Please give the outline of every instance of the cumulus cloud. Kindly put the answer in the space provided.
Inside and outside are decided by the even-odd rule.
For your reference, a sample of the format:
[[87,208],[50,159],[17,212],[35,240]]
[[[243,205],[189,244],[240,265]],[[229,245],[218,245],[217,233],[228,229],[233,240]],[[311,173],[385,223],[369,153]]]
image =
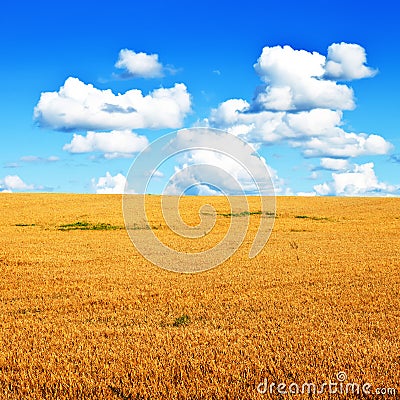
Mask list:
[[328,49],[328,57],[318,53],[294,49],[289,46],[265,47],[254,68],[265,84],[257,88],[252,103],[242,99],[230,99],[221,103],[211,111],[209,118],[205,122],[210,126],[226,130],[256,146],[285,142],[292,146],[300,149],[305,157],[346,158],[368,155],[385,155],[392,149],[392,145],[381,136],[375,134],[348,132],[343,126],[343,110],[350,110],[355,107],[353,89],[336,81],[341,80],[348,80],[372,77],[377,72],[366,66],[365,50],[359,45],[342,43],[331,45]]
[[144,136],[138,135],[129,130],[124,130],[120,131],[114,130],[110,132],[99,132],[89,131],[85,136],[74,133],[72,141],[64,146],[63,149],[71,153],[77,153],[100,152],[104,153],[105,158],[131,157],[133,154],[142,151],[148,144],[148,139]]
[[218,108],[211,110],[211,119],[214,124],[220,126],[227,126],[237,124],[241,116],[241,114],[249,108],[249,104],[246,100],[240,99],[231,99],[221,103]]
[[328,55],[325,67],[325,76],[332,79],[348,81],[358,79],[372,77],[377,74],[377,70],[371,68],[365,65],[366,61],[366,53],[364,48],[357,44],[352,44],[341,42],[343,43],[334,43],[328,47]]
[[94,177],[92,180],[92,184],[97,194],[120,194],[124,193],[124,191],[126,180],[125,176],[119,173],[113,176],[107,171],[105,177],[100,177],[97,181]]
[[313,186],[315,191],[318,195],[360,196],[383,196],[400,194],[400,186],[390,185],[384,182],[379,182],[374,170],[374,164],[372,162],[359,165],[355,164],[349,172],[332,173],[332,181]]
[[1,180],[0,181],[0,192],[4,192],[21,191],[31,190],[35,189],[34,185],[31,185],[26,183],[17,175],[8,175]]
[[34,109],[34,118],[39,126],[62,131],[85,130],[114,130],[145,128],[159,129],[164,128],[178,128],[182,126],[185,116],[190,112],[191,106],[190,96],[185,85],[177,82],[172,88],[159,88],[144,96],[141,90],[133,89],[124,93],[115,95],[110,89],[102,90],[96,88],[91,84],[86,84],[75,78],[69,77],[57,92],[43,92],[38,103]]
[[[176,173],[169,189],[169,193],[179,194],[184,189],[200,183],[205,183],[199,186],[199,190],[205,191],[206,186],[210,192],[218,193],[214,189],[213,191],[212,186],[218,188],[228,194],[235,195],[242,193],[238,189],[242,189],[247,193],[257,193],[257,186],[256,188],[257,177],[252,176],[245,168],[232,158],[224,154],[217,152],[205,150],[193,150],[185,154],[180,160],[180,166],[176,168]],[[257,166],[258,161],[249,154],[246,158],[250,162],[246,166],[253,169],[257,173],[261,174],[266,172]],[[234,179],[227,179],[228,175]],[[212,184],[211,188],[206,183]],[[195,168],[189,168],[192,164]],[[255,178],[255,183],[252,178]]]
[[350,165],[349,166],[349,161],[346,159],[323,158],[322,158],[320,161],[321,167],[323,169],[335,171],[342,171],[348,169]]
[[285,118],[288,128],[293,132],[293,136],[305,137],[322,136],[330,136],[331,130],[341,125],[342,121],[342,111],[316,108],[309,111],[305,111],[297,113],[288,113]]
[[306,157],[325,157],[346,158],[364,155],[381,155],[386,154],[392,149],[392,145],[381,136],[374,134],[347,132],[342,128],[342,112],[338,110],[316,109],[294,113],[265,111],[255,112],[249,112],[249,103],[242,99],[232,99],[220,104],[218,108],[212,110],[208,121],[210,125],[226,130],[250,142],[260,144],[272,144],[285,141],[293,147],[300,148]]
[[277,111],[300,110],[307,110],[313,108],[325,108],[345,110],[354,109],[354,97],[353,90],[345,85],[339,84],[332,80],[324,79],[326,57],[316,52],[310,52],[303,50],[296,50],[288,46],[275,46],[273,47],[264,47],[262,53],[254,67],[261,79],[265,82],[266,86],[260,88],[255,98],[253,106],[257,109]]
[[386,154],[394,147],[382,137],[378,135],[361,133],[359,134],[346,132],[341,129],[336,129],[331,133],[336,133],[336,135],[320,137],[314,137],[304,142],[294,142],[294,146],[300,146],[304,148],[303,155],[307,157],[344,157],[342,158],[356,157],[366,155],[382,155]]
[[[193,149],[184,153],[177,159],[178,163],[175,169],[175,174],[166,190],[166,194],[179,194],[185,192],[186,188],[195,187],[196,194],[208,195],[225,193],[229,195],[248,194],[261,194],[270,195],[277,191],[281,192],[284,182],[278,176],[275,170],[267,166],[266,160],[256,154],[253,147],[239,140],[232,140],[232,136],[222,132],[218,134],[200,128],[196,129],[179,131],[176,138],[170,145],[178,152],[182,149]],[[268,173],[271,179],[268,178]]]
[[115,65],[116,68],[122,69],[125,71],[122,77],[131,78],[155,78],[163,76],[163,66],[158,60],[158,54],[147,54],[143,52],[137,53],[131,50],[127,49],[122,49],[119,53],[119,58]]
[[249,103],[242,99],[231,99],[222,103],[216,108],[211,110],[210,118],[207,122],[212,126],[225,130],[247,141],[254,143],[273,143],[281,140],[285,133],[281,130],[285,128],[283,122],[283,118],[287,115],[283,112],[277,112],[263,111],[256,113],[252,112],[248,112],[249,108]]

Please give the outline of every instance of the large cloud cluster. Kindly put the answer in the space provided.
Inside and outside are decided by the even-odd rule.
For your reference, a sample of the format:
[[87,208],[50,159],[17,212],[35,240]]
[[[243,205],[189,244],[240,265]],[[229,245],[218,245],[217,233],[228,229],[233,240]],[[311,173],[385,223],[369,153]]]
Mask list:
[[[350,85],[351,80],[373,77],[378,71],[368,66],[365,49],[361,45],[341,42],[329,45],[326,55],[285,46],[264,47],[254,67],[261,81],[251,101],[239,98],[228,99],[212,110],[204,125],[225,130],[253,145],[254,149],[283,142],[298,149],[305,158],[320,158],[320,165],[316,169],[332,171],[332,180],[315,186],[309,194],[330,195],[349,195],[397,193],[398,188],[379,181],[375,174],[373,163],[353,164],[348,160],[355,157],[387,154],[393,146],[377,133],[354,132],[345,128],[343,113],[356,107],[354,92]],[[129,157],[143,150],[149,144],[146,136],[137,134],[132,130],[143,129],[180,128],[191,109],[191,97],[184,83],[176,83],[173,87],[156,89],[146,95],[136,88],[116,94],[110,89],[99,89],[70,76],[57,91],[43,92],[34,110],[34,119],[39,126],[61,131],[74,132],[71,141],[62,148],[71,153],[102,153],[106,159]],[[207,179],[203,176],[195,176],[194,170],[185,169],[188,165],[205,164],[217,166],[224,164],[230,174],[251,192],[251,184],[238,168],[222,155],[198,150],[181,157],[175,178],[171,182],[170,191],[179,193],[183,188]],[[127,78],[153,78],[162,77],[167,69],[159,60],[158,55],[121,49],[115,67],[123,71],[118,77]],[[108,171],[105,176],[91,182],[97,193],[122,193],[125,180],[122,174],[112,176]],[[273,169],[269,167],[272,178],[278,192],[284,193],[284,182]],[[198,185],[199,194],[217,194],[210,185]],[[24,184],[13,178],[15,186],[23,188]],[[224,182],[223,177],[218,183],[225,191]],[[248,163],[252,163],[252,155],[248,154]],[[10,187],[3,182],[3,189]]]
[[273,47],[265,47],[254,68],[260,77],[266,84],[259,89],[254,101],[254,107],[259,109],[276,111],[303,110],[314,108],[349,109],[354,109],[353,92],[347,85],[339,84],[335,81],[323,78],[326,73],[325,67],[326,57],[316,52],[311,53],[304,50],[295,50],[289,46],[277,46]]
[[327,157],[346,158],[364,155],[378,155],[387,154],[392,145],[382,137],[375,134],[348,132],[343,128],[343,110],[353,110],[355,106],[353,89],[345,84],[338,82],[371,77],[377,72],[366,65],[366,52],[360,45],[342,43],[331,45],[328,49],[328,56],[303,50],[296,50],[288,46],[265,47],[254,67],[264,84],[256,89],[253,101],[250,103],[243,99],[230,99],[220,104],[217,108],[212,110],[208,123],[212,126],[227,130],[251,142],[267,145],[283,141],[301,149],[305,157]]
[[[148,144],[147,137],[133,132],[134,129],[157,129],[168,128],[175,129],[181,127],[186,116],[191,110],[191,97],[183,83],[177,83],[171,88],[158,88],[147,94],[138,89],[132,89],[125,92],[116,94],[110,89],[99,89],[74,77],[69,77],[57,91],[43,92],[34,110],[34,120],[41,127],[60,131],[73,132],[72,140],[63,146],[63,150],[73,153],[101,153],[108,159],[130,157],[144,149]],[[164,76],[164,66],[159,62],[158,55],[121,49],[115,67],[124,70],[118,77],[127,78],[155,78]],[[108,171],[105,176],[91,182],[97,193],[122,193],[125,183],[125,179],[122,174],[112,176]],[[22,189],[31,189],[16,177],[6,177],[2,183],[3,190]]]
[[166,128],[177,128],[182,126],[184,118],[190,110],[191,106],[190,96],[184,84],[176,84],[171,88],[163,88],[157,89],[147,95],[143,95],[142,91],[137,89],[130,90],[123,94],[114,94],[110,89],[104,90],[97,89],[91,84],[85,84],[77,78],[69,77],[58,91],[42,93],[39,101],[34,110],[34,117],[39,126],[63,131],[86,130],[103,130],[149,128],[153,129]]

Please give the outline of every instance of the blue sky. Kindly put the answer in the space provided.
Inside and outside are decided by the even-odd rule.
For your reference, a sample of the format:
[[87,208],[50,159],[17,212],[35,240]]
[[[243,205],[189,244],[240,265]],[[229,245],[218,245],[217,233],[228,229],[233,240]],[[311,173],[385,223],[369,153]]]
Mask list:
[[[176,129],[199,125],[228,130],[255,146],[270,167],[278,194],[339,195],[400,195],[400,144],[397,112],[400,83],[398,72],[400,33],[395,2],[381,1],[372,7],[360,2],[284,2],[250,1],[237,5],[231,2],[141,2],[123,1],[111,3],[38,1],[3,4],[0,19],[1,49],[1,106],[0,191],[119,192],[131,163],[144,144]],[[128,98],[120,99],[117,95],[135,89],[142,91],[142,98],[150,94],[150,103],[139,97],[138,119],[125,120],[131,110],[137,111]],[[59,92],[64,85],[69,87],[69,102]],[[155,99],[161,92],[170,102],[159,104]],[[92,94],[91,100],[79,100],[81,91]],[[57,100],[45,101],[42,92]],[[278,119],[277,126],[273,132],[269,125]]]

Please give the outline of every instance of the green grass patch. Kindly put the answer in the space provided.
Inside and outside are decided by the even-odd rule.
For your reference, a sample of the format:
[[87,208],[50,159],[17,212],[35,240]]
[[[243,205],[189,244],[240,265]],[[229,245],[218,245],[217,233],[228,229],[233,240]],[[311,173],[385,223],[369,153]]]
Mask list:
[[317,217],[302,215],[296,215],[295,218],[300,219],[308,219],[318,221],[330,221],[330,219],[326,217]]
[[177,318],[176,319],[173,324],[174,327],[178,327],[188,325],[190,322],[190,317],[188,315],[184,314],[183,315]]
[[264,213],[261,211],[242,211],[244,212],[234,213],[222,213],[218,214],[218,215],[226,217],[241,217],[255,215],[264,215],[268,217],[274,217],[276,213],[272,212],[264,212]]
[[30,224],[22,223],[18,223],[14,225],[20,227],[36,226],[36,224]]
[[94,224],[89,222],[80,221],[73,223],[69,224],[65,224],[58,226],[58,230],[64,231],[77,230],[116,230],[123,229],[123,227],[119,226],[112,225],[107,223],[98,223]]

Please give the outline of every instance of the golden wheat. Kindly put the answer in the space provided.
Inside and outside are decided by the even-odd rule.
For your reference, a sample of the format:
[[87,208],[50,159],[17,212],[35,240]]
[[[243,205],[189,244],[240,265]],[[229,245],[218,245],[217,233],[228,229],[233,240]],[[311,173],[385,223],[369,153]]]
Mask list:
[[[256,258],[249,260],[247,256],[260,214],[251,215],[251,226],[243,246],[221,266],[201,274],[189,275],[168,272],[149,263],[136,251],[123,227],[120,195],[1,194],[0,241],[0,291],[1,295],[0,346],[0,397],[6,399],[246,399],[279,398],[278,394],[258,394],[257,385],[264,381],[280,383],[329,382],[341,371],[347,374],[347,382],[370,383],[373,388],[390,387],[399,389],[400,373],[400,260],[400,199],[286,198],[278,198],[275,228],[267,245]],[[149,196],[148,201],[154,213],[148,218],[160,239],[171,240],[158,212],[160,197]],[[205,199],[187,196],[182,203],[184,220],[193,225],[199,222],[198,208]],[[196,250],[211,246],[224,230],[230,219],[218,214],[216,235],[204,239]],[[226,201],[221,198],[209,198],[219,214],[227,213]],[[87,223],[88,229],[60,229],[62,225],[80,227],[78,223]],[[259,210],[258,199],[249,199],[254,213]],[[114,229],[89,229],[107,223]],[[336,398],[326,393],[315,398]],[[346,398],[368,398],[362,394]],[[174,243],[183,250],[185,242]],[[281,398],[302,397],[288,394]]]

